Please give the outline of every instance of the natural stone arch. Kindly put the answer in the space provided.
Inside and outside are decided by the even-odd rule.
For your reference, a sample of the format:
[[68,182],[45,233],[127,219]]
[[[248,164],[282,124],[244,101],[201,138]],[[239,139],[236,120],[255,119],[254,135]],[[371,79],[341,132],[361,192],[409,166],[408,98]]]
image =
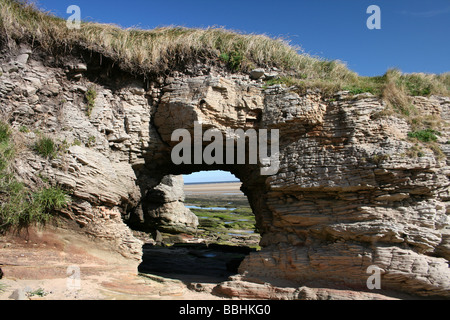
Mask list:
[[[276,85],[263,91],[260,85],[238,78],[202,76],[191,78],[173,78],[166,87],[153,117],[153,122],[165,146],[157,161],[152,160],[145,165],[148,175],[190,173],[203,170],[225,170],[234,173],[243,183],[245,192],[257,218],[258,228],[261,232],[263,250],[248,257],[241,266],[240,272],[250,278],[275,283],[283,279],[294,285],[319,285],[323,283],[333,283],[337,286],[366,290],[367,268],[374,264],[383,270],[383,288],[432,295],[446,295],[449,276],[445,250],[441,243],[446,219],[444,199],[439,195],[446,187],[433,191],[417,174],[424,174],[431,180],[445,179],[442,164],[431,154],[426,165],[437,170],[423,170],[424,163],[402,157],[411,145],[399,138],[408,132],[407,123],[397,119],[376,117],[385,108],[382,101],[370,95],[348,97],[345,92],[328,102],[314,92],[302,96]],[[174,166],[168,157],[175,143],[171,141],[171,132],[181,128],[192,131],[195,120],[201,122],[205,129],[214,128],[224,134],[227,128],[281,129],[280,149],[281,161],[280,172],[271,176],[260,176],[260,166],[218,165],[207,167],[203,165]],[[424,273],[413,272],[413,265],[423,265]],[[430,210],[435,213],[427,217],[422,214],[423,210]],[[433,220],[431,224],[416,224],[427,219]]]
[[[39,89],[33,96],[36,101],[51,102],[48,107],[53,119],[46,132],[55,132],[70,143],[78,140],[83,145],[71,145],[63,160],[46,161],[30,151],[17,161],[18,172],[31,186],[38,173],[72,191],[73,203],[63,214],[80,226],[81,231],[109,242],[108,247],[136,261],[142,257],[142,245],[121,220],[139,208],[139,201],[150,190],[159,184],[165,175],[188,173],[208,169],[203,166],[173,166],[170,157],[173,142],[169,139],[173,130],[183,128],[191,130],[195,121],[201,121],[205,128],[215,128],[222,132],[228,128],[280,129],[280,171],[272,176],[261,176],[259,165],[212,166],[208,168],[230,171],[241,179],[262,233],[261,251],[250,255],[241,266],[240,272],[247,278],[274,283],[288,280],[295,286],[304,285],[344,286],[360,290],[366,289],[367,269],[371,264],[382,268],[382,288],[410,292],[415,294],[448,296],[450,279],[448,268],[449,253],[448,208],[449,197],[446,159],[437,157],[424,145],[421,158],[408,156],[413,144],[406,139],[410,124],[399,116],[383,114],[384,102],[369,94],[354,96],[342,92],[330,99],[323,98],[319,92],[297,93],[293,89],[278,85],[267,88],[243,75],[228,75],[224,72],[215,72],[214,76],[189,76],[179,73],[172,78],[144,81],[121,72],[117,74],[117,81],[98,79],[99,62],[92,68],[88,62],[85,86],[74,87],[57,67],[35,69],[28,65],[24,72],[26,77],[42,73],[43,78],[34,80]],[[413,103],[425,114],[436,114],[448,122],[449,98],[412,98]],[[33,126],[36,121],[44,121],[45,114],[34,113],[32,105],[22,109],[4,100],[7,111],[15,115],[12,124],[18,127],[22,124]],[[91,116],[86,117],[84,93],[94,84],[98,93]],[[2,82],[13,83],[13,88],[27,85],[25,78],[8,74],[2,77]],[[17,101],[29,101],[21,91],[10,89]],[[59,93],[71,98],[61,106],[54,101]],[[40,81],[44,79],[56,79],[45,85]],[[95,145],[89,146],[90,137],[95,137]]]

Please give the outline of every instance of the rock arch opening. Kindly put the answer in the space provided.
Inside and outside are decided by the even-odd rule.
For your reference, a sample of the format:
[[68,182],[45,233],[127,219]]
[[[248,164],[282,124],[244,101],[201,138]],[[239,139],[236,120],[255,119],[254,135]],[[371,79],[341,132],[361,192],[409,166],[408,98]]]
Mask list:
[[219,282],[227,280],[229,276],[236,274],[241,263],[249,253],[259,250],[260,235],[256,223],[255,216],[246,195],[241,190],[243,183],[231,173],[223,171],[201,171],[191,175],[170,175],[164,176],[159,184],[146,194],[146,199],[142,202],[144,226],[141,230],[152,233],[152,239],[143,246],[143,260],[139,268],[139,272],[177,279],[189,282]]
[[214,171],[210,172],[202,172],[189,176],[185,176],[185,206],[195,214],[198,219],[197,237],[205,239],[208,243],[224,243],[230,245],[237,245],[253,247],[258,247],[260,239],[259,232],[256,226],[255,216],[246,196],[241,190],[242,183],[234,176],[221,171]]

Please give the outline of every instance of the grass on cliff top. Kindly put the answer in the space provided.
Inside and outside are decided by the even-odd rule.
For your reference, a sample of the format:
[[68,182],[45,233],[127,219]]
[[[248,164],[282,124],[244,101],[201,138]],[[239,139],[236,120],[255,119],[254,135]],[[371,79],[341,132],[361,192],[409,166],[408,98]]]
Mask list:
[[279,83],[296,86],[302,94],[308,89],[320,88],[325,95],[330,96],[340,90],[348,90],[353,94],[370,92],[384,98],[392,105],[405,108],[405,96],[427,96],[433,94],[450,96],[450,72],[441,75],[427,74],[402,74],[394,69],[389,71],[382,77],[362,77],[347,68],[344,63],[337,61],[329,61],[302,53],[300,48],[292,46],[282,38],[274,39],[265,35],[245,34],[218,28],[196,29],[178,27],[168,27],[145,30],[134,28],[124,29],[112,24],[102,24],[90,22],[82,22],[80,29],[69,29],[66,25],[66,20],[38,10],[33,5],[17,0],[0,0],[0,29],[4,38],[32,43],[57,56],[68,54],[76,47],[96,52],[110,58],[124,69],[138,74],[153,73],[162,73],[177,67],[204,60],[214,60],[220,63],[226,63],[233,72],[246,71],[258,67],[277,67],[289,75],[271,80],[267,85]]
[[17,40],[32,42],[51,52],[64,48],[68,54],[72,48],[79,47],[98,52],[119,62],[121,66],[129,70],[139,72],[160,72],[168,70],[173,66],[195,61],[199,59],[215,59],[219,61],[227,61],[235,71],[257,67],[277,67],[284,70],[291,70],[308,79],[318,79],[322,78],[339,79],[357,76],[354,72],[349,71],[344,64],[337,61],[328,61],[305,54],[299,54],[299,48],[291,46],[288,42],[282,39],[274,39],[264,35],[244,34],[219,28],[196,29],[177,27],[166,27],[147,30],[133,28],[123,29],[115,25],[86,22],[82,22],[80,29],[68,29],[65,20],[44,12],[37,10],[34,6],[23,1],[11,0],[0,0],[0,26],[3,34],[10,38]]

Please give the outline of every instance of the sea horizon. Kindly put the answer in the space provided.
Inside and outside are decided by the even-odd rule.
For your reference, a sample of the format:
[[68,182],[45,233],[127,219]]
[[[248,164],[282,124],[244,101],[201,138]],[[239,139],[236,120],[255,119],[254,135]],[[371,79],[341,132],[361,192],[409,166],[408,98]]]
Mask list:
[[183,184],[185,185],[194,185],[211,184],[218,184],[235,183],[241,183],[240,181],[236,180],[232,181],[214,181],[206,182],[208,181],[202,182],[187,182]]

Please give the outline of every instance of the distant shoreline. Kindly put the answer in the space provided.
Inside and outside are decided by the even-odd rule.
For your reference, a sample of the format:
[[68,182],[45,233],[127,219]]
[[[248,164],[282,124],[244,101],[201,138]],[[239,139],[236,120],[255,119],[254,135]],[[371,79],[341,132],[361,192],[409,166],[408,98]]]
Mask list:
[[240,189],[243,183],[239,182],[224,182],[220,183],[214,182],[216,183],[205,183],[189,184],[185,184],[184,189],[186,195],[214,194],[215,195],[221,194],[224,195],[244,195]]
[[239,181],[220,181],[218,182],[200,182],[186,183],[183,185],[204,185],[219,184],[238,183],[242,183]]

